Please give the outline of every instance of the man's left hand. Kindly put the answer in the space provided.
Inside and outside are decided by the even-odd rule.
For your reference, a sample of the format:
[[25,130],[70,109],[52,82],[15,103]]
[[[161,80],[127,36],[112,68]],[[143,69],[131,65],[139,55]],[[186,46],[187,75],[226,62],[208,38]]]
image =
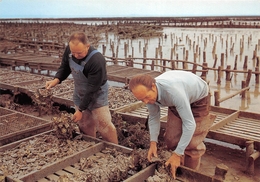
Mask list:
[[171,157],[167,160],[165,164],[166,166],[167,167],[170,163],[172,177],[175,179],[176,179],[176,170],[178,166],[179,168],[181,161],[181,156],[176,154],[175,152],[174,152]]
[[77,122],[81,120],[82,118],[82,111],[81,113],[78,109],[74,114],[72,120],[75,122]]

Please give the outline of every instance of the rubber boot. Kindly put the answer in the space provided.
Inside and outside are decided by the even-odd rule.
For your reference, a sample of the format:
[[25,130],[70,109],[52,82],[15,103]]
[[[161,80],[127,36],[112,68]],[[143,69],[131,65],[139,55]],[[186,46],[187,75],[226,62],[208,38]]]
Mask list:
[[205,153],[206,149],[206,147],[204,143],[202,142],[195,148],[191,149],[187,149],[185,150],[184,165],[185,166],[195,170],[198,170],[200,166],[201,156]]
[[201,157],[197,158],[192,158],[191,156],[185,155],[184,160],[184,166],[188,167],[195,170],[199,170],[200,166]]

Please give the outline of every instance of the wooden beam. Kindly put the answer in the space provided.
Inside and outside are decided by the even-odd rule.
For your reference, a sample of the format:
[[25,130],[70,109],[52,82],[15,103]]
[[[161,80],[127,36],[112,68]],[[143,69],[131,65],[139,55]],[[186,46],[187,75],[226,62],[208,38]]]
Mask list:
[[222,127],[228,123],[235,120],[237,118],[238,118],[240,111],[238,111],[228,116],[224,119],[221,121],[213,125],[210,129],[211,130],[216,130]]

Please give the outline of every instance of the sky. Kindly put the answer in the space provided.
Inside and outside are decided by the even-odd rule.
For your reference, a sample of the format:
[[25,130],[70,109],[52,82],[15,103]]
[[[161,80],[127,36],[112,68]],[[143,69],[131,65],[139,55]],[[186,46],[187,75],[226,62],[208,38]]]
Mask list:
[[74,18],[103,17],[163,17],[208,16],[260,16],[260,0],[0,0],[0,19],[7,18]]

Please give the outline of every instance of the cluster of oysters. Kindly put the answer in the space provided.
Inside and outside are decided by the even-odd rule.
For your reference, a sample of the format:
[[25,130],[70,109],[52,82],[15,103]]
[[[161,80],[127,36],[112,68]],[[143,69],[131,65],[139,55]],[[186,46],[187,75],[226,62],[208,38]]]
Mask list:
[[76,133],[80,133],[79,127],[78,127],[77,123],[72,120],[72,118],[73,114],[64,112],[61,112],[60,117],[54,117],[52,118],[53,124],[53,129],[57,138],[62,139],[72,139],[78,134]]
[[48,90],[44,88],[40,88],[32,95],[32,99],[34,103],[38,106],[39,116],[43,115],[44,114],[52,114],[53,109],[52,107],[53,103],[52,100],[52,96],[53,94],[51,90]]

